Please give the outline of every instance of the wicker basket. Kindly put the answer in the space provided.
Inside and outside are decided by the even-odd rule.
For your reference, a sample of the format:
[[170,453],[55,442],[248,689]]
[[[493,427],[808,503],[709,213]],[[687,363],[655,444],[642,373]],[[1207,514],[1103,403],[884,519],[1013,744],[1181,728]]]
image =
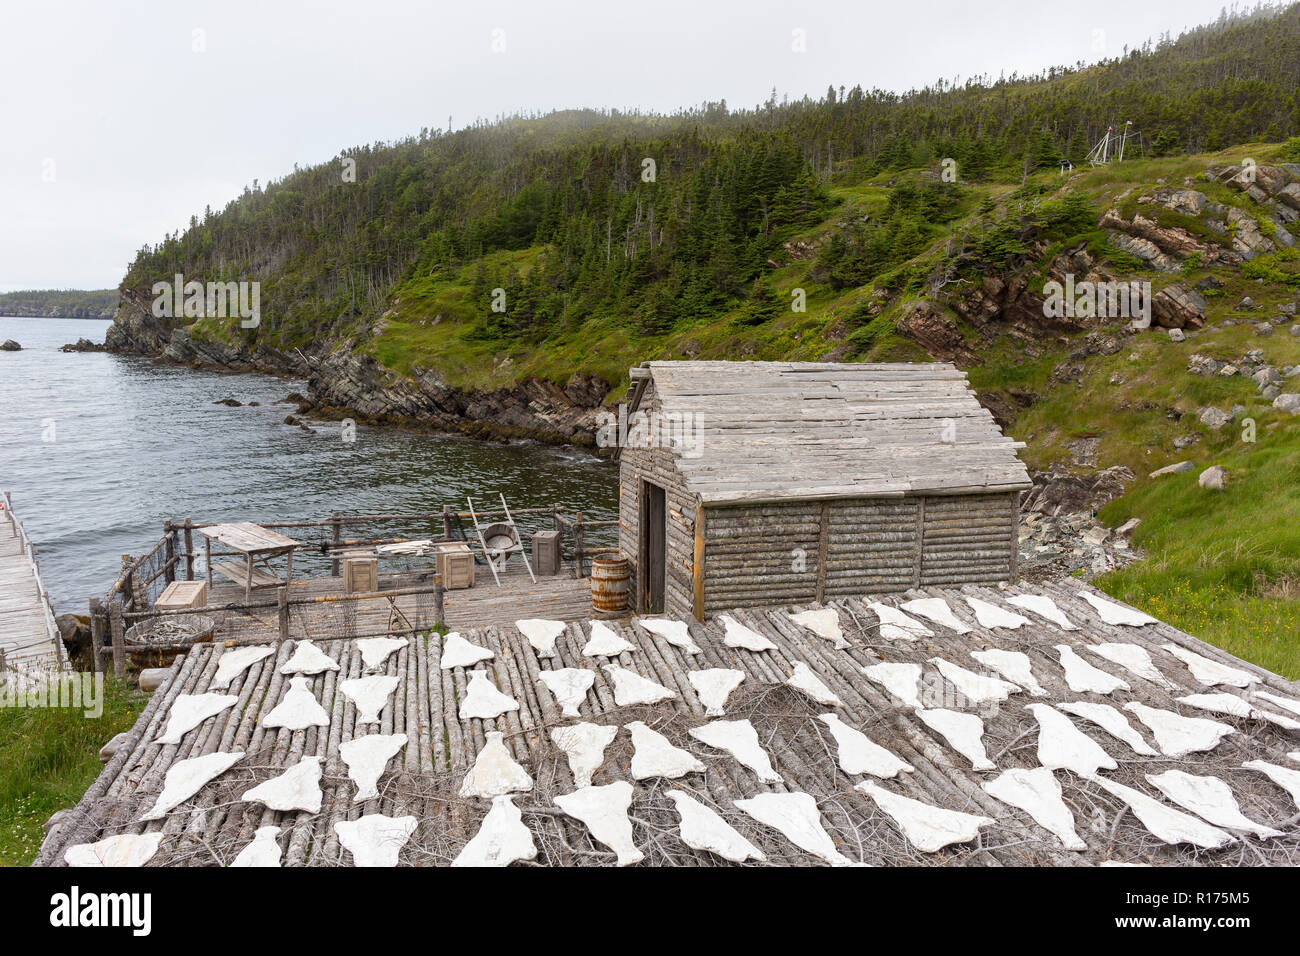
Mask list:
[[125,651],[137,668],[168,666],[182,651],[194,644],[210,642],[216,627],[215,618],[200,614],[170,615],[145,620],[127,629],[124,635]]

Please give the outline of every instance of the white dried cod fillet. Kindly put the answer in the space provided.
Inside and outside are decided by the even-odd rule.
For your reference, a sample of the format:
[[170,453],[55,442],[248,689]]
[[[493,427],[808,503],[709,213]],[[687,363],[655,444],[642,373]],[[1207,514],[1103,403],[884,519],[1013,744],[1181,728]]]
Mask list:
[[1135,753],[1146,756],[1159,756],[1158,752],[1149,746],[1139,733],[1129,723],[1125,716],[1117,709],[1107,704],[1080,701],[1060,703],[1056,705],[1059,710],[1089,720],[1116,738],[1127,744]]
[[612,725],[599,725],[583,722],[569,726],[552,728],[550,734],[554,743],[566,753],[570,771],[574,775],[576,787],[580,789],[590,786],[593,774],[604,761],[603,752],[616,736],[619,727]]
[[1107,642],[1096,645],[1083,645],[1089,650],[1129,671],[1137,676],[1165,687],[1172,686],[1155,665],[1149,653],[1139,645],[1119,642]]
[[827,725],[837,744],[839,766],[846,774],[853,775],[866,773],[884,779],[891,779],[901,772],[915,772],[913,767],[886,749],[876,744],[861,732],[847,725],[834,713],[821,714],[818,718]]
[[793,665],[793,673],[786,681],[787,685],[805,694],[816,702],[826,706],[842,706],[842,702],[803,661],[795,661]]
[[647,630],[663,638],[670,644],[677,647],[687,654],[697,655],[703,652],[692,639],[686,622],[676,620],[659,618],[638,619],[638,623]]
[[926,598],[905,602],[900,605],[900,609],[909,614],[915,614],[960,634],[969,633],[972,629],[957,618],[945,600],[941,598]]
[[993,670],[1009,681],[1029,692],[1030,696],[1041,697],[1049,694],[1033,677],[1031,659],[1022,652],[997,649],[988,650],[971,652],[971,656],[977,661]]
[[635,721],[624,725],[631,735],[635,749],[631,760],[630,771],[634,779],[641,780],[657,777],[676,778],[691,773],[704,773],[706,768],[703,763],[688,751],[674,746],[663,736],[641,721]]
[[227,649],[218,660],[217,670],[209,686],[210,690],[226,689],[232,681],[255,663],[275,653],[275,647],[267,645],[259,645]]
[[1082,851],[1087,849],[1086,843],[1079,837],[1075,829],[1075,818],[1062,798],[1062,789],[1051,768],[1041,767],[1031,769],[1019,768],[1009,769],[993,780],[982,782],[981,787],[994,798],[1024,811],[1037,823],[1059,838],[1067,850]]
[[988,759],[981,739],[984,731],[982,719],[974,714],[965,714],[946,709],[918,709],[915,714],[935,731],[942,735],[951,747],[969,760],[975,770],[995,770],[996,766]]
[[627,815],[633,792],[632,785],[624,780],[609,785],[584,787],[572,793],[555,797],[554,801],[565,813],[585,824],[594,838],[614,850],[619,867],[634,864],[644,859],[644,854],[634,845],[632,827]]
[[292,656],[280,669],[281,674],[295,674],[316,675],[327,670],[334,671],[339,670],[339,665],[319,648],[310,640],[303,640],[296,644]]
[[358,785],[358,791],[352,802],[361,802],[378,796],[377,784],[388,763],[407,743],[407,736],[403,734],[384,735],[380,734],[370,734],[339,744],[339,754],[348,768],[349,777]]
[[445,670],[459,667],[466,668],[486,660],[494,659],[495,655],[492,650],[473,644],[456,632],[451,632],[443,637],[443,647],[440,663],[440,669]]
[[418,822],[415,816],[391,817],[381,814],[370,814],[353,821],[338,821],[333,825],[342,846],[351,853],[355,867],[396,867],[401,850],[417,827]]
[[594,671],[584,668],[562,668],[553,670],[541,670],[537,679],[546,686],[561,706],[563,715],[569,717],[579,717],[579,707],[592,687],[596,676]]
[[1164,643],[1162,647],[1185,663],[1198,681],[1208,685],[1224,685],[1245,688],[1260,682],[1258,677],[1244,670],[1225,665],[1172,643]]
[[1067,769],[1086,777],[1094,775],[1099,768],[1117,769],[1118,765],[1096,742],[1076,728],[1067,716],[1046,704],[1033,704],[1025,708],[1032,712],[1039,723],[1038,758],[1041,765],[1051,770]]
[[357,711],[356,720],[358,724],[380,723],[380,715],[401,680],[397,675],[370,675],[365,677],[341,681],[339,686],[344,695],[356,705]]
[[509,795],[500,795],[493,798],[493,805],[480,826],[479,830],[451,863],[451,867],[504,867],[515,861],[536,859],[537,851],[530,831],[522,821],[522,816]]
[[967,596],[965,600],[975,614],[977,621],[981,627],[990,629],[995,628],[1016,629],[1032,623],[1022,615],[1007,610],[989,602]]
[[628,669],[615,664],[611,664],[601,667],[613,685],[616,704],[622,706],[657,703],[663,700],[678,697],[677,693]]
[[1146,779],[1172,801],[1213,824],[1231,830],[1245,830],[1260,838],[1271,838],[1285,836],[1283,832],[1257,823],[1245,817],[1229,785],[1218,777],[1193,775],[1177,770],[1170,770],[1162,773],[1146,775]]
[[603,656],[608,657],[614,657],[626,652],[636,652],[636,647],[603,622],[595,619],[590,625],[591,637],[582,650],[583,655],[589,657]]
[[945,809],[890,792],[870,781],[861,781],[854,788],[871,797],[883,811],[894,820],[910,843],[922,852],[933,853],[951,844],[968,842],[978,837],[980,829],[997,822],[991,818]]
[[785,793],[761,793],[749,799],[736,800],[734,805],[759,822],[780,832],[796,846],[834,866],[851,866],[856,864],[837,850],[833,841],[823,828],[815,799],[806,793],[796,791]]
[[[1286,768],[1260,760],[1254,760],[1243,763],[1244,768],[1255,770],[1264,774],[1280,787],[1288,792],[1298,809],[1300,809],[1300,771]],[[1295,759],[1300,760],[1296,755],[1288,755]]]
[[141,817],[141,821],[161,819],[171,810],[193,797],[209,782],[222,774],[246,755],[242,752],[232,753],[215,752],[210,754],[178,761],[167,770],[164,780],[164,786],[152,809]]
[[358,639],[354,642],[361,654],[363,666],[367,670],[376,670],[383,666],[389,656],[396,651],[406,647],[409,643],[407,638],[377,637]]
[[503,693],[492,683],[485,671],[480,669],[468,672],[470,680],[466,695],[459,708],[459,716],[462,721],[475,718],[486,719],[495,719],[505,712],[519,710],[519,705],[514,699]]
[[883,639],[913,641],[920,637],[933,636],[933,632],[924,625],[892,606],[879,602],[869,603],[868,608],[880,619],[879,634]]
[[781,778],[773,769],[768,756],[760,744],[756,730],[747,719],[734,721],[716,720],[688,731],[689,735],[711,747],[728,752],[740,763],[752,771],[764,782],[780,782]]
[[516,626],[540,657],[556,657],[556,640],[564,631],[566,626],[564,622],[546,619],[522,619],[514,621]]
[[1171,711],[1148,707],[1137,702],[1128,702],[1123,708],[1132,712],[1151,730],[1162,753],[1167,756],[1180,757],[1195,752],[1208,751],[1217,746],[1223,737],[1236,732],[1234,728],[1220,722],[1202,718],[1185,717]]
[[836,649],[846,649],[851,646],[844,637],[837,611],[831,606],[790,614],[789,616],[794,623],[811,631],[821,637],[832,642]]
[[498,731],[490,731],[485,734],[485,744],[476,756],[475,763],[466,774],[459,789],[459,796],[463,798],[476,797],[491,799],[511,792],[532,790],[533,779],[522,766],[516,762],[503,741],[503,734]]
[[186,733],[198,726],[205,720],[233,706],[240,699],[235,695],[206,693],[194,695],[186,694],[179,695],[172,704],[169,710],[167,727],[163,735],[155,739],[154,744],[178,744]]
[[262,726],[269,729],[284,728],[295,731],[311,726],[329,726],[329,715],[319,703],[308,686],[308,679],[300,674],[290,678],[290,686],[283,699],[267,714],[262,718]]
[[1176,810],[1132,788],[1101,777],[1093,777],[1094,782],[1126,802],[1138,819],[1152,834],[1168,844],[1189,843],[1207,849],[1216,849],[1235,841],[1234,837],[1228,833],[1180,810]]
[[277,839],[283,828],[271,825],[257,828],[252,841],[244,847],[229,865],[233,868],[255,867],[262,868],[280,868],[282,852]]
[[666,796],[673,800],[680,818],[680,833],[684,842],[692,848],[714,853],[732,862],[743,862],[748,859],[765,860],[765,855],[726,822],[714,811],[701,803],[682,790],[675,789],[667,791]]
[[776,645],[763,635],[744,625],[727,615],[720,615],[719,619],[724,627],[723,643],[728,647],[744,649],[754,652],[762,652],[776,649]]
[[743,682],[745,674],[740,670],[721,668],[688,671],[688,678],[700,701],[706,706],[706,716],[721,716],[724,712],[724,705],[731,692]]
[[309,756],[301,759],[297,764],[280,774],[244,792],[240,799],[245,802],[260,802],[275,811],[288,811],[301,810],[316,814],[320,811],[322,800],[320,784],[322,770],[319,756]]
[[1008,603],[1036,614],[1055,624],[1063,630],[1079,630],[1078,626],[1068,618],[1051,597],[1044,595],[1020,594],[1012,596],[1007,599]]
[[1056,646],[1060,657],[1060,662],[1064,670],[1067,683],[1071,690],[1077,693],[1091,692],[1101,694],[1110,694],[1117,690],[1131,690],[1130,685],[1123,680],[1097,668],[1085,661],[1068,645],[1060,644]]
[[1015,684],[976,673],[939,657],[932,657],[928,661],[936,666],[943,677],[953,684],[968,701],[974,704],[1005,701],[1012,693],[1020,693],[1022,689]]
[[1141,626],[1158,623],[1157,619],[1135,609],[1128,608],[1102,598],[1088,590],[1080,589],[1076,594],[1091,605],[1103,622],[1109,625],[1130,626]]
[[64,860],[70,867],[141,867],[155,855],[163,835],[162,830],[141,834],[120,834],[107,837],[94,843],[73,845],[64,852]]
[[918,664],[885,662],[861,668],[861,672],[872,681],[883,687],[906,706],[916,709],[923,707],[918,693],[923,669]]

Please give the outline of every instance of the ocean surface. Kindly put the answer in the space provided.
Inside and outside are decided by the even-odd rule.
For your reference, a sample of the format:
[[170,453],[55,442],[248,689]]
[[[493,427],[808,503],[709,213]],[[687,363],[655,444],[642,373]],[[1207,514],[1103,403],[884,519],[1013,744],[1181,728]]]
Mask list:
[[[22,352],[0,352],[0,487],[12,492],[15,510],[36,545],[42,574],[58,612],[86,613],[88,597],[103,595],[116,579],[122,554],[141,554],[160,538],[164,518],[204,521],[266,521],[326,518],[333,509],[356,514],[436,512],[445,504],[463,512],[469,494],[478,509],[498,508],[502,492],[512,509],[560,504],[572,515],[580,510],[593,520],[617,517],[617,469],[586,451],[531,443],[499,444],[358,425],[353,443],[343,441],[339,423],[311,423],[316,435],[282,423],[296,407],[282,403],[288,393],[306,391],[304,382],[251,374],[228,374],[159,365],[146,358],[95,353],[60,353],[59,347],[83,337],[102,343],[108,321],[0,317],[0,340],[15,339]],[[229,396],[245,404],[242,408],[213,404]],[[299,540],[318,540],[320,529],[309,529]]]

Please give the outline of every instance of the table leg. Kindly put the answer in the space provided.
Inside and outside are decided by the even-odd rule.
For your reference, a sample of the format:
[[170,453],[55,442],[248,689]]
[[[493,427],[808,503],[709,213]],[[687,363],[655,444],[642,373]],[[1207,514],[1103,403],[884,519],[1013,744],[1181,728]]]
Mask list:
[[251,603],[252,578],[253,574],[253,556],[249,553],[246,557],[246,603]]

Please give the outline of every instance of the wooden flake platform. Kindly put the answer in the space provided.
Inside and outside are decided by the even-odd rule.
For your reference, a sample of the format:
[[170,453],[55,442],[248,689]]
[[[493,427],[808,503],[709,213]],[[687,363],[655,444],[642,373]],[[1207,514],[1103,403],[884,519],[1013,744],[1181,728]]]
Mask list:
[[[582,720],[621,725],[640,719],[704,762],[706,773],[636,782],[631,810],[635,841],[653,865],[717,865],[721,859],[684,844],[666,790],[683,787],[751,839],[773,864],[810,865],[819,861],[735,808],[735,800],[766,792],[801,791],[814,797],[826,832],[849,859],[883,865],[1094,865],[1105,861],[1183,865],[1295,864],[1300,853],[1295,804],[1285,791],[1241,764],[1257,758],[1294,769],[1300,736],[1269,722],[1206,714],[1176,700],[1185,694],[1241,691],[1201,685],[1164,644],[1172,644],[1259,676],[1260,688],[1295,701],[1295,684],[1234,658],[1162,623],[1128,627],[1105,625],[1072,584],[932,590],[878,599],[893,606],[910,598],[940,597],[970,630],[964,635],[929,623],[933,636],[907,640],[884,637],[869,598],[833,602],[850,647],[843,650],[792,623],[785,609],[737,609],[729,613],[776,644],[759,654],[726,646],[720,622],[689,625],[703,654],[691,657],[630,619],[609,624],[636,648],[617,663],[674,691],[676,698],[653,706],[618,707],[601,660],[582,656],[590,623],[569,622],[553,658],[541,658],[513,625],[483,623],[462,633],[496,655],[483,666],[497,687],[521,705],[497,720],[460,719],[456,710],[469,684],[465,668],[440,669],[441,637],[414,642],[388,658],[383,671],[400,679],[378,725],[361,726],[339,683],[363,675],[360,653],[350,640],[319,642],[342,667],[309,680],[312,692],[330,714],[329,726],[296,732],[264,729],[260,720],[284,697],[289,681],[279,671],[293,649],[287,642],[231,684],[237,704],[186,734],[178,745],[155,745],[177,696],[207,691],[223,647],[203,645],[177,661],[120,749],[75,809],[51,832],[36,863],[59,866],[67,847],[116,834],[162,830],[163,840],[150,865],[227,865],[261,826],[278,825],[285,866],[350,865],[333,824],[368,814],[415,815],[419,826],[401,852],[400,865],[447,865],[477,831],[488,805],[456,794],[488,732],[500,731],[513,755],[535,779],[532,790],[514,795],[539,851],[537,864],[608,865],[613,856],[578,822],[560,814],[553,800],[576,786],[563,755],[550,740],[549,729],[569,723],[537,675],[564,666],[596,670],[595,684],[580,706]],[[1130,701],[1227,723],[1236,729],[1210,752],[1145,758],[1084,720],[1074,724],[1120,763],[1103,775],[1161,800],[1144,775],[1172,769],[1218,776],[1230,786],[1248,818],[1286,830],[1284,838],[1239,840],[1216,852],[1166,844],[1146,830],[1124,803],[1091,780],[1060,770],[1056,775],[1086,850],[1074,853],[1022,812],[992,798],[979,786],[997,775],[977,771],[913,711],[863,676],[860,668],[885,661],[914,663],[925,669],[924,705],[976,712],[984,719],[983,746],[998,770],[1038,767],[1037,725],[1026,704],[1087,700],[1119,707]],[[994,818],[976,840],[922,853],[838,765],[836,744],[817,715],[831,711],[915,768],[879,785],[932,805]],[[686,731],[709,720],[687,674],[703,668],[736,668],[746,676],[726,704],[726,719],[750,719],[781,781],[767,784],[737,761],[690,738]],[[1014,695],[1002,705],[971,707],[933,669],[934,656],[977,670],[970,653],[990,647],[1024,652],[1047,696]],[[296,764],[305,754],[322,758],[324,802],[319,813],[277,812],[239,799],[245,791]],[[175,761],[219,751],[247,756],[159,822],[141,823]],[[406,734],[409,742],[387,766],[378,798],[356,803],[339,744],[368,733]],[[1025,610],[1032,623],[1014,630],[981,628],[964,598],[975,596],[1004,608],[1013,593],[1048,594],[1080,629],[1067,631]],[[1127,681],[1132,689],[1104,696],[1069,691],[1056,649],[1069,644],[1096,667]],[[1108,641],[1139,645],[1150,654],[1164,680],[1142,679],[1084,648]],[[592,782],[631,781],[629,734],[621,727]],[[783,684],[802,661],[841,699],[842,706],[820,705]],[[497,612],[541,615],[541,607],[519,605]],[[1131,724],[1149,741],[1151,733],[1129,714]]]

